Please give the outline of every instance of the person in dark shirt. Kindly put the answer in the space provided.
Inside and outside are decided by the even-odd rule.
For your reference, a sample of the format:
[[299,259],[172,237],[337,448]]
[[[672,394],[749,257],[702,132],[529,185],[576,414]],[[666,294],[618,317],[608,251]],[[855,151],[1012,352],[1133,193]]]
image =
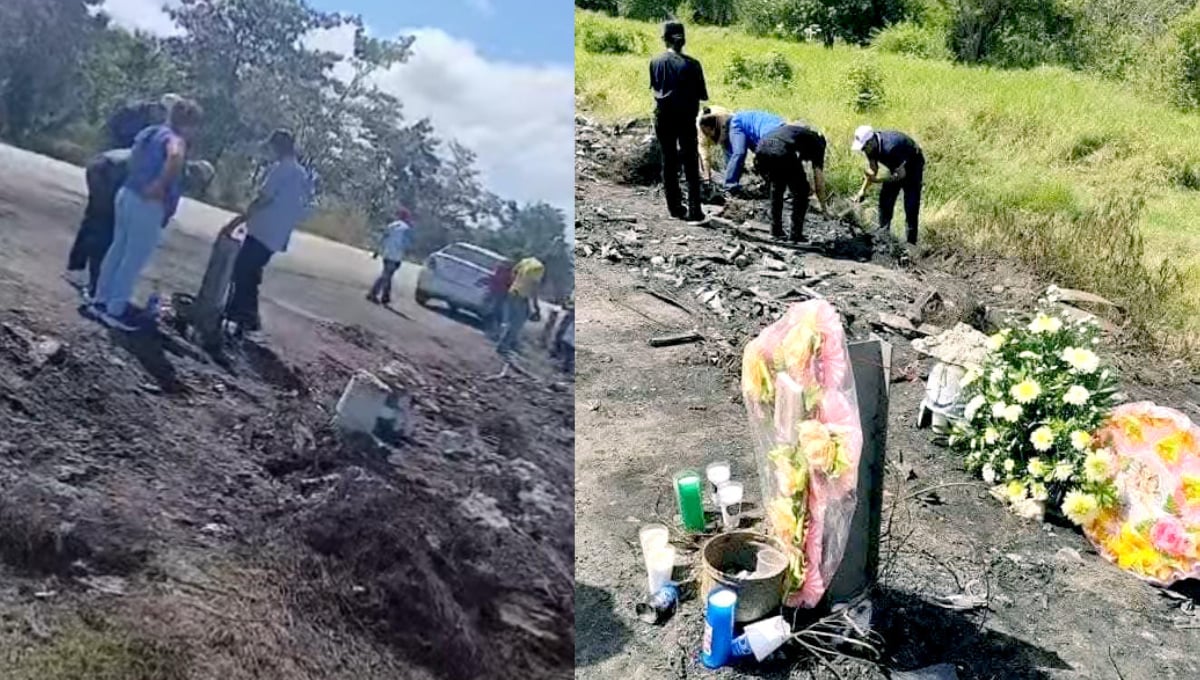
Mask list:
[[483,321],[486,335],[494,340],[498,339],[502,323],[504,304],[507,298],[507,293],[514,280],[514,263],[507,260],[500,262],[489,276],[482,278],[479,283],[487,286],[484,305],[485,309]]
[[116,194],[127,178],[130,149],[113,149],[97,156],[87,163],[85,174],[88,193],[83,219],[69,254],[67,270],[64,276],[73,286],[85,293],[87,297],[94,295],[101,262],[113,239]]
[[145,128],[165,123],[169,112],[180,97],[174,94],[166,94],[158,101],[137,101],[128,103],[116,111],[107,121],[108,149],[126,149],[131,148],[137,135]]
[[772,234],[778,240],[784,237],[782,218],[785,191],[790,191],[792,200],[791,231],[790,237],[793,242],[804,241],[803,227],[809,204],[810,188],[803,162],[811,163],[819,201],[823,212],[827,212],[825,201],[824,163],[827,144],[823,135],[807,126],[796,124],[787,124],[778,127],[766,134],[759,143],[755,158],[756,171],[766,180],[770,189]]
[[[702,67],[697,60],[682,53],[685,42],[684,25],[671,20],[663,25],[663,38],[668,49],[651,60],[649,68],[650,84],[656,101],[655,130],[661,150],[663,166],[664,192],[670,213],[674,217],[694,222],[704,221],[700,200],[700,175],[696,121],[702,101],[709,99]],[[687,209],[683,205],[678,179],[681,163],[687,184]]]
[[[852,147],[853,151],[861,151],[867,158],[869,165],[862,187],[854,199],[856,203],[862,201],[868,188],[875,183],[881,184],[879,211],[880,231],[889,234],[895,206],[899,194],[903,190],[907,243],[917,244],[920,203],[925,165],[925,160],[919,145],[909,136],[901,132],[886,130],[877,130],[865,125],[856,130]],[[881,179],[878,172],[880,163],[889,170],[889,177]]]

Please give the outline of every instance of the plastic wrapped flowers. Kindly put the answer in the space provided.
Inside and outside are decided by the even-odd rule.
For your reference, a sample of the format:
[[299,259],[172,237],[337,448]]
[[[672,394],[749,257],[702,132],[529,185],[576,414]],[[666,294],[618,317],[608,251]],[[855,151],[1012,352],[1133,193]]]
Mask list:
[[1095,433],[1105,423],[1115,403],[1116,376],[1093,350],[1096,328],[1088,322],[1065,322],[1056,316],[1040,313],[1025,326],[1004,329],[989,339],[989,353],[980,370],[972,370],[963,378],[965,407],[962,420],[955,423],[949,444],[964,457],[967,468],[979,474],[997,496],[1025,518],[1040,519],[1048,508],[1056,511],[1069,493],[1080,490],[1085,481],[1085,462]]
[[742,377],[743,396],[755,438],[760,477],[770,530],[789,550],[789,586],[785,604],[795,607],[816,607],[843,557],[856,502],[858,463],[864,441],[843,327],[835,309],[828,302],[817,300],[793,305],[783,318],[762,331],[744,350]]
[[1105,558],[1146,581],[1165,587],[1179,580],[1200,577],[1200,430],[1181,412],[1147,403],[1134,403],[1116,408],[1109,423],[1096,435],[1096,447],[1085,463],[1087,488],[1067,494],[1062,510],[1076,523]]

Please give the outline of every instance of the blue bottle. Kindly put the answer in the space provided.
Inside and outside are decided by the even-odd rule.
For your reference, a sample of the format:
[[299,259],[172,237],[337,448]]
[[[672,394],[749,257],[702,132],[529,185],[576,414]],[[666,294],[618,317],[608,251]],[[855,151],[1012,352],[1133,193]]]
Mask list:
[[706,623],[701,660],[704,666],[711,669],[719,668],[729,663],[732,652],[734,625],[734,614],[737,602],[737,594],[731,590],[722,588],[713,590],[708,597],[706,609]]

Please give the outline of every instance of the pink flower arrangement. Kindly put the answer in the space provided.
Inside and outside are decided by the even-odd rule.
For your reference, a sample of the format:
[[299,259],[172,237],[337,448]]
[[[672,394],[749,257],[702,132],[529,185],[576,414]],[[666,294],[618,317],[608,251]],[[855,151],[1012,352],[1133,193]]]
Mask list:
[[756,439],[764,503],[769,508],[768,517],[771,533],[784,543],[789,552],[789,606],[814,607],[819,603],[843,556],[856,501],[857,471],[863,440],[845,335],[838,313],[828,302],[818,300],[793,305],[782,319],[761,332],[744,350],[742,379],[743,395]]

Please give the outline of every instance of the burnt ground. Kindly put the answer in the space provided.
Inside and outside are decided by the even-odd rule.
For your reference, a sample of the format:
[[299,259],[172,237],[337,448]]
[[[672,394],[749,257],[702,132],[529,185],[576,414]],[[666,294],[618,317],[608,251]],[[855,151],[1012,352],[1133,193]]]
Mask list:
[[[170,331],[133,337],[110,332],[75,313],[76,297],[57,277],[82,206],[81,198],[82,172],[2,148],[30,170],[0,177],[0,462],[0,678],[19,680],[381,679],[554,678],[568,675],[574,641],[571,625],[573,382],[539,358],[543,351],[527,344],[528,375],[500,375],[502,364],[477,330],[401,299],[391,312],[361,300],[374,268],[358,270],[342,248],[307,238],[267,272],[263,310],[269,343],[235,350],[227,367],[218,366]],[[340,433],[331,424],[334,405],[351,374],[370,369],[412,396],[411,431],[392,447]],[[195,291],[209,250],[202,234],[220,224],[191,203],[148,274],[165,293]]]
[[[743,219],[765,220],[766,201],[734,201],[722,209],[729,220],[697,228],[667,217],[660,190],[644,167],[648,129],[643,125],[604,126],[578,120],[577,217],[580,344],[576,460],[576,677],[585,679],[686,677],[877,678],[941,663],[954,664],[961,678],[1131,679],[1198,677],[1200,666],[1194,655],[1198,623],[1188,587],[1166,592],[1145,584],[1100,559],[1080,533],[1068,527],[1024,521],[1005,510],[915,421],[930,361],[915,354],[908,339],[877,324],[880,313],[906,314],[928,291],[937,291],[946,304],[924,320],[947,328],[961,320],[984,327],[1007,314],[1031,308],[1045,285],[1004,261],[960,258],[948,253],[887,251],[851,237],[848,226],[810,213],[811,249],[795,252],[764,241],[766,227]],[[693,599],[662,627],[649,626],[636,618],[633,607],[644,595],[644,574],[636,538],[639,525],[653,520],[676,526],[670,474],[720,458],[732,460],[736,476],[754,482],[753,455],[737,382],[741,347],[791,302],[807,299],[812,291],[826,297],[840,309],[855,340],[878,334],[894,346],[880,576],[874,597],[874,628],[885,639],[879,663],[842,659],[828,667],[795,650],[781,663],[708,672],[696,660],[703,631],[701,605]],[[1117,350],[1126,339],[1115,334],[1107,339],[1124,370],[1126,393],[1200,414],[1195,387],[1171,360],[1138,360]],[[648,338],[691,330],[705,336],[701,343],[654,349]],[[945,608],[947,602],[970,603],[964,595],[984,598],[964,609]],[[681,539],[676,547],[692,554],[697,544]],[[747,499],[757,501],[757,483],[750,483]]]

